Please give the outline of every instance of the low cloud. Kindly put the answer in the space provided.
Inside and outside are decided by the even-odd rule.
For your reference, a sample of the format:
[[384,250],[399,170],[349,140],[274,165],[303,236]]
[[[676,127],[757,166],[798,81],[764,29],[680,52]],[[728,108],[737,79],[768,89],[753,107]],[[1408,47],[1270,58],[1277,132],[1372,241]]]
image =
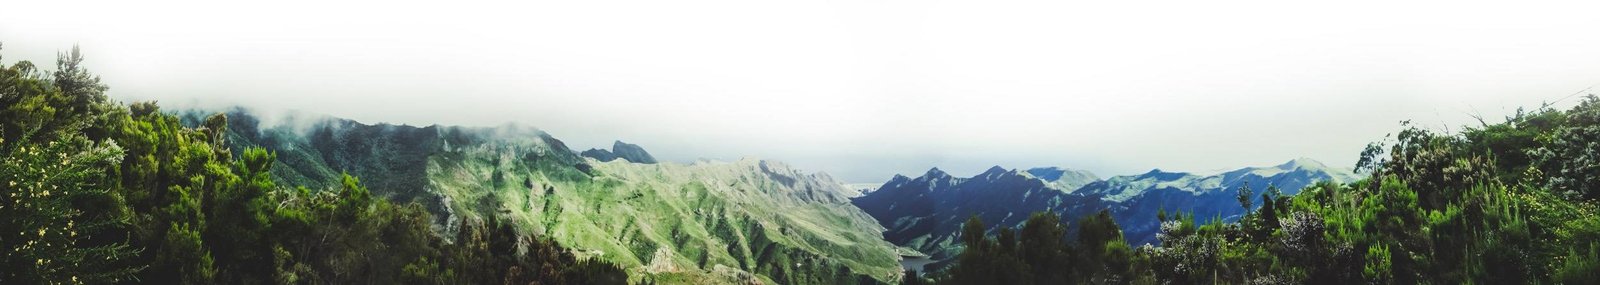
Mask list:
[[[975,174],[992,165],[1020,168],[1049,165],[1087,169],[1103,175],[1138,173],[1151,168],[1198,171],[1277,163],[1304,155],[1338,166],[1350,166],[1363,145],[1397,129],[1403,119],[1442,129],[1472,123],[1471,114],[1494,118],[1559,98],[1600,81],[1600,38],[1581,36],[1600,24],[1588,2],[1562,7],[1416,4],[1367,1],[1291,5],[1274,1],[1235,3],[1084,3],[1049,1],[939,1],[767,2],[759,1],[598,1],[507,4],[470,2],[438,5],[351,1],[290,3],[281,5],[146,3],[81,4],[35,1],[9,5],[0,25],[6,61],[25,59],[47,64],[56,51],[82,44],[90,68],[104,77],[118,100],[160,100],[164,105],[245,106],[262,110],[297,110],[375,123],[499,126],[511,122],[544,129],[577,149],[609,146],[614,139],[638,143],[665,161],[766,157],[854,182],[879,182],[896,173],[915,174],[935,165],[959,175]],[[262,119],[283,125],[298,122],[269,114]],[[75,11],[72,22],[55,19],[64,10]]]

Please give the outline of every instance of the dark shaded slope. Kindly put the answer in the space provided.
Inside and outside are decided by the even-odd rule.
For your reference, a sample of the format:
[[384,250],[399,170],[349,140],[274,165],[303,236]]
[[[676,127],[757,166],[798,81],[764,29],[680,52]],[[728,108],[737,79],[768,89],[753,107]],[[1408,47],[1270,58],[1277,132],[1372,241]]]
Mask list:
[[591,149],[583,151],[580,155],[584,157],[588,157],[593,158],[602,162],[607,162],[619,159],[622,159],[629,162],[647,164],[654,164],[659,162],[640,146],[619,141],[615,141],[612,150],[597,149]]
[[877,190],[854,199],[853,203],[877,219],[887,230],[884,235],[890,242],[922,251],[938,259],[951,258],[958,252],[960,224],[970,217],[977,216],[993,230],[1018,226],[1033,212],[1048,211],[1077,216],[1083,207],[1068,207],[1072,205],[1098,205],[1093,198],[1069,195],[1047,187],[1044,181],[1014,170],[1006,170],[997,166],[973,178],[956,178],[936,168],[915,179],[897,176]]
[[658,162],[655,158],[638,145],[625,143],[621,141],[615,141],[613,147],[612,152],[622,159],[636,163],[653,164]]
[[949,258],[958,250],[959,228],[967,218],[976,215],[993,231],[1019,226],[1031,213],[1045,211],[1056,213],[1075,231],[1077,221],[1104,209],[1109,210],[1131,244],[1155,244],[1159,226],[1157,215],[1160,211],[1192,213],[1199,218],[1232,220],[1245,211],[1237,201],[1238,188],[1248,184],[1255,194],[1253,205],[1261,205],[1259,194],[1266,192],[1269,186],[1277,186],[1286,195],[1296,194],[1300,189],[1317,181],[1330,180],[1345,182],[1352,179],[1348,172],[1333,170],[1310,159],[1298,159],[1278,166],[1246,168],[1210,176],[1155,170],[1139,175],[1121,176],[1090,182],[1077,189],[1059,189],[1061,180],[1075,172],[1056,168],[1033,168],[1027,175],[997,167],[971,178],[957,178],[935,169],[915,179],[897,175],[878,189],[854,199],[853,203],[878,220],[888,230],[883,234],[889,242],[923,251],[939,259]]

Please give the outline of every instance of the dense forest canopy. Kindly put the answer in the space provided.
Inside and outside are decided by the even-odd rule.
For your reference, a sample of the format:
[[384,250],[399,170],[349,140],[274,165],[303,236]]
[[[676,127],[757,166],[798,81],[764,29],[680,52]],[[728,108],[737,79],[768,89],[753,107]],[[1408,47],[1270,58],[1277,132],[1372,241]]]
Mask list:
[[[1456,133],[1443,133],[1413,126],[1406,122],[1392,141],[1373,143],[1362,154],[1356,167],[1369,177],[1350,184],[1318,183],[1291,197],[1273,189],[1261,194],[1261,205],[1236,223],[1221,223],[1219,217],[1198,217],[1183,213],[1159,213],[1161,247],[1129,248],[1116,224],[1100,215],[1074,222],[1081,228],[1076,239],[1070,239],[1050,214],[1037,214],[1017,231],[1006,230],[993,237],[985,236],[980,221],[969,220],[965,248],[956,264],[944,271],[911,279],[906,283],[989,284],[999,279],[1008,284],[1500,284],[1600,284],[1600,216],[1596,216],[1600,188],[1600,97],[1590,95],[1570,111],[1545,108],[1514,114],[1501,123],[1477,125]],[[1241,208],[1252,209],[1252,192],[1240,191]]]
[[346,175],[329,190],[276,184],[269,176],[275,154],[254,147],[235,157],[222,138],[228,119],[221,114],[207,117],[199,128],[184,127],[177,116],[161,112],[153,101],[125,105],[108,100],[106,86],[83,66],[83,57],[76,48],[59,56],[55,72],[45,72],[25,60],[0,67],[0,181],[0,233],[0,284],[95,284],[118,283],[182,284],[614,284],[627,282],[624,271],[608,263],[576,258],[559,244],[518,232],[495,217],[468,221],[449,238],[431,232],[429,214],[416,204],[397,204],[375,198],[357,178]]

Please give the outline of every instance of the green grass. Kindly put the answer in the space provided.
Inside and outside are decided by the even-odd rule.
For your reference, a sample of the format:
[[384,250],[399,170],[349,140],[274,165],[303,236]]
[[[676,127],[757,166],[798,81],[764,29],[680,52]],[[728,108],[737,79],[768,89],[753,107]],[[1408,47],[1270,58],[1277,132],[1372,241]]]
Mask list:
[[786,195],[796,190],[772,180],[750,161],[693,164],[635,164],[618,161],[603,163],[592,161],[594,177],[581,174],[564,165],[519,159],[524,153],[545,146],[535,141],[502,141],[481,145],[455,147],[455,151],[433,157],[429,164],[429,190],[450,198],[450,206],[466,218],[497,212],[518,221],[520,229],[532,234],[542,234],[585,253],[626,266],[636,275],[649,276],[662,283],[727,283],[752,278],[778,284],[762,272],[781,267],[760,256],[769,247],[827,259],[819,264],[834,264],[882,281],[893,281],[899,273],[897,248],[879,238],[880,229],[873,220],[847,204],[804,201]]

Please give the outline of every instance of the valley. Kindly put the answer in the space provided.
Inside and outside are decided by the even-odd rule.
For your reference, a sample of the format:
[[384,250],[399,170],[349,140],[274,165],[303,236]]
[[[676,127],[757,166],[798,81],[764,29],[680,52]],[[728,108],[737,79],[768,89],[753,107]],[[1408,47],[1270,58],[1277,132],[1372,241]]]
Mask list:
[[485,219],[488,215],[512,221],[522,233],[547,237],[578,250],[578,255],[616,263],[639,275],[665,281],[692,283],[741,283],[750,282],[791,284],[885,282],[900,278],[895,247],[878,237],[883,228],[847,200],[851,191],[826,174],[805,173],[779,162],[754,159],[727,162],[705,161],[689,164],[656,161],[641,147],[616,141],[617,151],[593,150],[576,153],[559,140],[537,129],[521,127],[477,128],[433,126],[370,125],[324,116],[288,117],[282,126],[262,126],[249,112],[237,109],[226,113],[230,119],[230,143],[239,147],[261,147],[278,154],[280,167],[273,177],[286,183],[316,184],[342,172],[368,179],[375,194],[400,202],[418,202],[436,215],[435,229],[448,237],[464,219]]
[[80,52],[61,53],[57,71],[46,73],[25,61],[0,67],[0,210],[0,284],[1086,284],[1600,284],[1600,150],[1600,96],[1590,95],[1569,110],[1545,106],[1456,131],[1431,129],[1404,122],[1392,138],[1368,144],[1351,170],[1307,158],[1210,174],[1153,169],[1139,174],[1109,176],[1058,166],[1019,169],[996,166],[966,178],[933,167],[916,176],[895,175],[880,183],[851,183],[774,160],[757,159],[678,161],[659,159],[643,146],[615,140],[610,148],[579,151],[542,129],[512,124],[490,127],[365,123],[328,115],[295,113],[264,116],[245,107],[222,109],[165,109],[157,102],[120,103],[106,97],[107,86],[81,66]]

